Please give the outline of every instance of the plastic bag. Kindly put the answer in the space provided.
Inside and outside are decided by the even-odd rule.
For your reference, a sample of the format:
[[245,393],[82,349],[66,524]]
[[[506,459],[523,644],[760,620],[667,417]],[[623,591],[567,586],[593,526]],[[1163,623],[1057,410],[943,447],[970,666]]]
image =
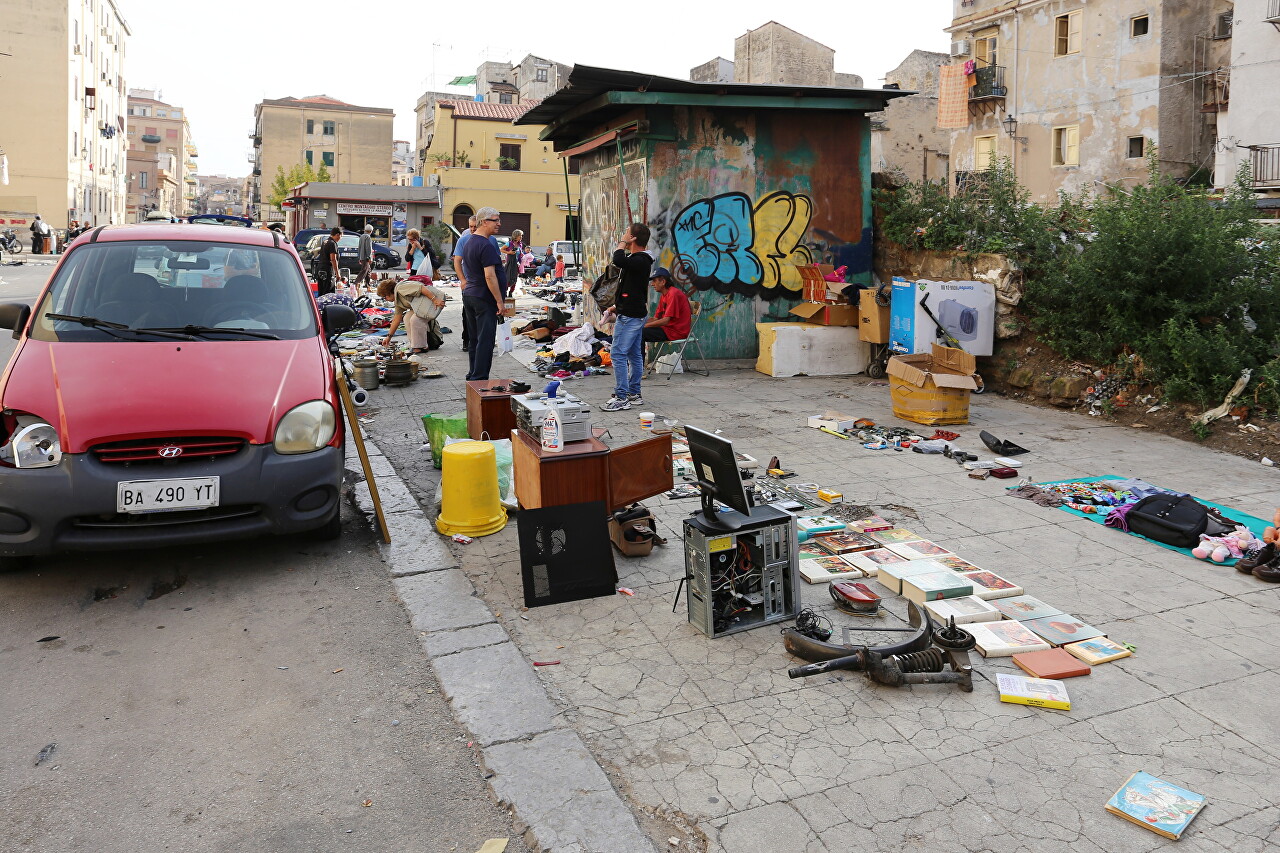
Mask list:
[[[513,453],[510,439],[500,439],[487,442],[494,446],[496,456],[498,485],[500,501],[510,509],[515,506],[513,471]],[[458,438],[446,437],[445,446],[452,444],[472,440],[468,438]]]
[[447,438],[468,438],[466,413],[464,412],[451,415],[443,415],[434,413],[422,416],[423,425],[431,445],[431,454],[434,467],[438,469],[442,468],[442,454]]
[[510,320],[504,320],[498,327],[496,336],[498,351],[501,353],[510,353],[513,349],[512,328]]

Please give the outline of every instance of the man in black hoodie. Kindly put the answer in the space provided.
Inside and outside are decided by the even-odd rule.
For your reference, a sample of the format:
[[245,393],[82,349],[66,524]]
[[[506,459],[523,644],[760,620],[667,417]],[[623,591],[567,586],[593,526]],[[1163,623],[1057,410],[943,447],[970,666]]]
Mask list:
[[648,283],[654,257],[646,250],[651,230],[642,223],[632,223],[620,241],[611,262],[622,271],[614,306],[607,311],[604,320],[614,319],[613,342],[610,350],[615,376],[615,392],[603,408],[607,411],[620,411],[644,404],[641,395],[641,380],[643,372],[643,329],[647,317]]

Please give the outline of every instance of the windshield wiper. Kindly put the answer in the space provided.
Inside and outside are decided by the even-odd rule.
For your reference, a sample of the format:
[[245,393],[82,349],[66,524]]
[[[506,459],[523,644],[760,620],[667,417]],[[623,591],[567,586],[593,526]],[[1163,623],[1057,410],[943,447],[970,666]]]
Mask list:
[[119,332],[128,332],[136,335],[142,334],[174,339],[191,341],[197,339],[189,334],[181,334],[171,331],[141,328],[134,328],[127,325],[89,316],[80,316],[54,313],[44,315],[50,319],[75,322],[85,326],[96,328],[114,335],[121,339],[126,339]]
[[270,333],[247,329],[240,327],[216,327],[190,324],[182,327],[167,327],[154,331],[161,331],[184,332],[189,335],[202,335],[212,333],[229,333],[270,340],[280,340],[279,336]]

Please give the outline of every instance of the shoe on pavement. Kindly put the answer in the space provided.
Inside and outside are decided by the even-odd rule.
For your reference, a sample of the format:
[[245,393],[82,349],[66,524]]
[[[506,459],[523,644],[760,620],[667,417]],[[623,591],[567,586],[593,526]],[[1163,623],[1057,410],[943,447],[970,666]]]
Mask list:
[[1253,575],[1261,580],[1272,583],[1280,583],[1280,557],[1276,557],[1268,561],[1258,565],[1252,570]]
[[643,405],[644,402],[640,394],[636,394],[632,395],[628,395],[627,398],[628,402],[634,406]]
[[604,411],[614,412],[615,411],[627,410],[631,408],[632,404],[629,400],[616,397],[611,397],[603,406]]
[[1254,554],[1240,558],[1235,565],[1235,569],[1244,574],[1252,574],[1255,569],[1270,562],[1277,556],[1275,546],[1271,543],[1267,543]]

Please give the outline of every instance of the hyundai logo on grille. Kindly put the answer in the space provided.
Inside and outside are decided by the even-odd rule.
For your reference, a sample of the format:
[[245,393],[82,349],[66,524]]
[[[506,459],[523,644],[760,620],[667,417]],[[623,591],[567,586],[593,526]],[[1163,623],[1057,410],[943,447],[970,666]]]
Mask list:
[[171,445],[163,447],[157,451],[159,456],[166,458],[175,458],[183,454],[183,448],[178,446]]

